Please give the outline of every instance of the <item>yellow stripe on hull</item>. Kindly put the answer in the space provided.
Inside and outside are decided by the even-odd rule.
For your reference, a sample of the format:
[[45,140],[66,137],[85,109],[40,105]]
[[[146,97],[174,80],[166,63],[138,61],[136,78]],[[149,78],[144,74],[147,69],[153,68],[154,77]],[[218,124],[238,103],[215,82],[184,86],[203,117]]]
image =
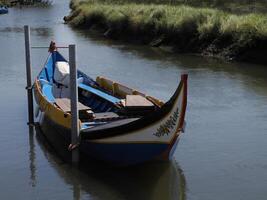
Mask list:
[[[41,111],[45,113],[47,117],[48,117],[54,122],[59,125],[69,129],[71,128],[71,114],[69,113],[64,113],[61,109],[57,108],[55,104],[49,102],[46,98],[42,93],[40,84],[38,80],[35,80],[34,87],[34,91],[36,102],[39,106]],[[82,122],[78,123],[81,124],[81,123]]]

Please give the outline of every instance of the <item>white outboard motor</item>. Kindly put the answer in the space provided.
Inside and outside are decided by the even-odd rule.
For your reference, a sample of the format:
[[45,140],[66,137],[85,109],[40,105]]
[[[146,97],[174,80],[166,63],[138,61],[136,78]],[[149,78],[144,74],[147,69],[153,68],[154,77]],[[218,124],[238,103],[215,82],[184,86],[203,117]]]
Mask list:
[[69,86],[70,78],[70,70],[69,65],[67,62],[61,61],[59,61],[55,63],[54,78],[54,82],[52,91],[55,98],[69,98],[70,94]]

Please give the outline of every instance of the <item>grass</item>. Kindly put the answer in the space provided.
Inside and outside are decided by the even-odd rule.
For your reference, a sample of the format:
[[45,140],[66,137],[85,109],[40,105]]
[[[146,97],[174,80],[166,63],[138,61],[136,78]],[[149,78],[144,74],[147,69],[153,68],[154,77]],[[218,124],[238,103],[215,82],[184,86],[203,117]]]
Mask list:
[[10,1],[8,0],[0,0],[0,6],[6,6],[10,5]]
[[[215,8],[229,12],[236,13],[266,13],[267,11],[267,0],[233,0],[235,1],[229,0],[200,0],[202,1],[196,0],[91,0],[89,1],[94,3],[117,4],[127,4],[131,3],[144,4],[150,4],[177,5],[185,5],[195,7]],[[80,0],[72,0],[72,2],[77,2]]]
[[[21,4],[23,5],[27,5],[42,6],[49,6],[53,3],[52,2],[51,0],[34,0],[31,2],[26,2]],[[17,4],[17,2],[15,3],[14,1],[10,0],[0,0],[0,6],[13,6]]]
[[133,40],[138,40],[144,43],[150,43],[159,40],[160,43],[174,46],[180,51],[222,55],[230,58],[239,56],[245,53],[246,49],[255,49],[260,44],[260,49],[267,40],[267,14],[255,14],[253,13],[240,15],[232,14],[217,9],[203,8],[197,8],[181,5],[152,4],[120,2],[119,0],[94,0],[76,1],[71,1],[72,12],[66,19],[72,26],[83,28],[88,28],[95,24],[103,29],[108,30],[108,35],[114,38],[127,38]]

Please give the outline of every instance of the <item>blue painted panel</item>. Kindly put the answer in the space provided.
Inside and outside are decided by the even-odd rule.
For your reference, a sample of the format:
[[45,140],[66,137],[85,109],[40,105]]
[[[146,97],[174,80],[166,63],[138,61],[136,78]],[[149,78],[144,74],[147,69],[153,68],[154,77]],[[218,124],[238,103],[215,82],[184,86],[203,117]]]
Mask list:
[[49,80],[47,79],[47,75],[45,69],[46,68],[43,68],[40,73],[39,75],[39,79]]
[[96,98],[91,95],[88,100],[88,103],[90,107],[91,107],[91,106],[95,100],[95,99]]
[[156,157],[160,155],[168,148],[168,144],[160,144],[142,143],[136,144],[138,143],[116,144],[108,144],[94,143],[86,142],[86,141],[81,144],[81,151],[94,158],[100,160],[110,162],[114,164],[125,165],[135,164],[155,159]]
[[52,92],[52,85],[48,84],[44,84],[42,88],[42,92],[45,97],[46,95],[47,100],[50,102],[55,102],[55,99]]
[[105,103],[102,103],[100,108],[99,108],[101,112],[104,112],[105,111],[107,106],[107,102],[103,102]]
[[45,79],[44,79],[40,78],[39,81],[40,82],[42,89],[45,84],[52,85]]
[[52,83],[53,81],[53,60],[51,55],[53,54],[51,54],[49,57],[45,66],[45,68],[47,75],[47,80]]
[[99,101],[95,101],[93,105],[94,110],[100,110],[98,109],[101,104],[101,102]]
[[120,101],[120,99],[110,95],[99,90],[90,86],[86,85],[82,83],[80,83],[79,86],[79,88],[81,88],[94,94],[102,98],[115,104],[115,103],[119,103]]
[[56,58],[55,56],[55,61],[62,61],[67,62],[67,61],[60,53],[56,51],[57,52],[53,52],[53,54],[55,54]]

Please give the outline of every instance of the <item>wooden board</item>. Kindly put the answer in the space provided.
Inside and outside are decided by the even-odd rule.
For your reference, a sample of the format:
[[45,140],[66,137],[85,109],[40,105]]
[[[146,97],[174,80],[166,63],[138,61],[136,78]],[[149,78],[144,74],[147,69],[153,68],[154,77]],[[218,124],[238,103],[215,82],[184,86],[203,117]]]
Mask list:
[[119,115],[113,112],[106,112],[102,113],[95,113],[95,118],[93,119],[98,120],[103,120],[112,119],[119,118]]
[[138,107],[136,108],[141,107],[154,107],[154,104],[146,99],[146,98],[140,95],[126,95],[126,101],[125,106],[128,107],[133,108]]
[[[71,112],[71,104],[70,99],[66,98],[56,98],[55,101],[58,107],[62,109],[65,112]],[[83,111],[84,109],[84,111],[92,109],[90,107],[86,106],[83,104],[79,102],[78,103],[78,109],[79,111]]]

